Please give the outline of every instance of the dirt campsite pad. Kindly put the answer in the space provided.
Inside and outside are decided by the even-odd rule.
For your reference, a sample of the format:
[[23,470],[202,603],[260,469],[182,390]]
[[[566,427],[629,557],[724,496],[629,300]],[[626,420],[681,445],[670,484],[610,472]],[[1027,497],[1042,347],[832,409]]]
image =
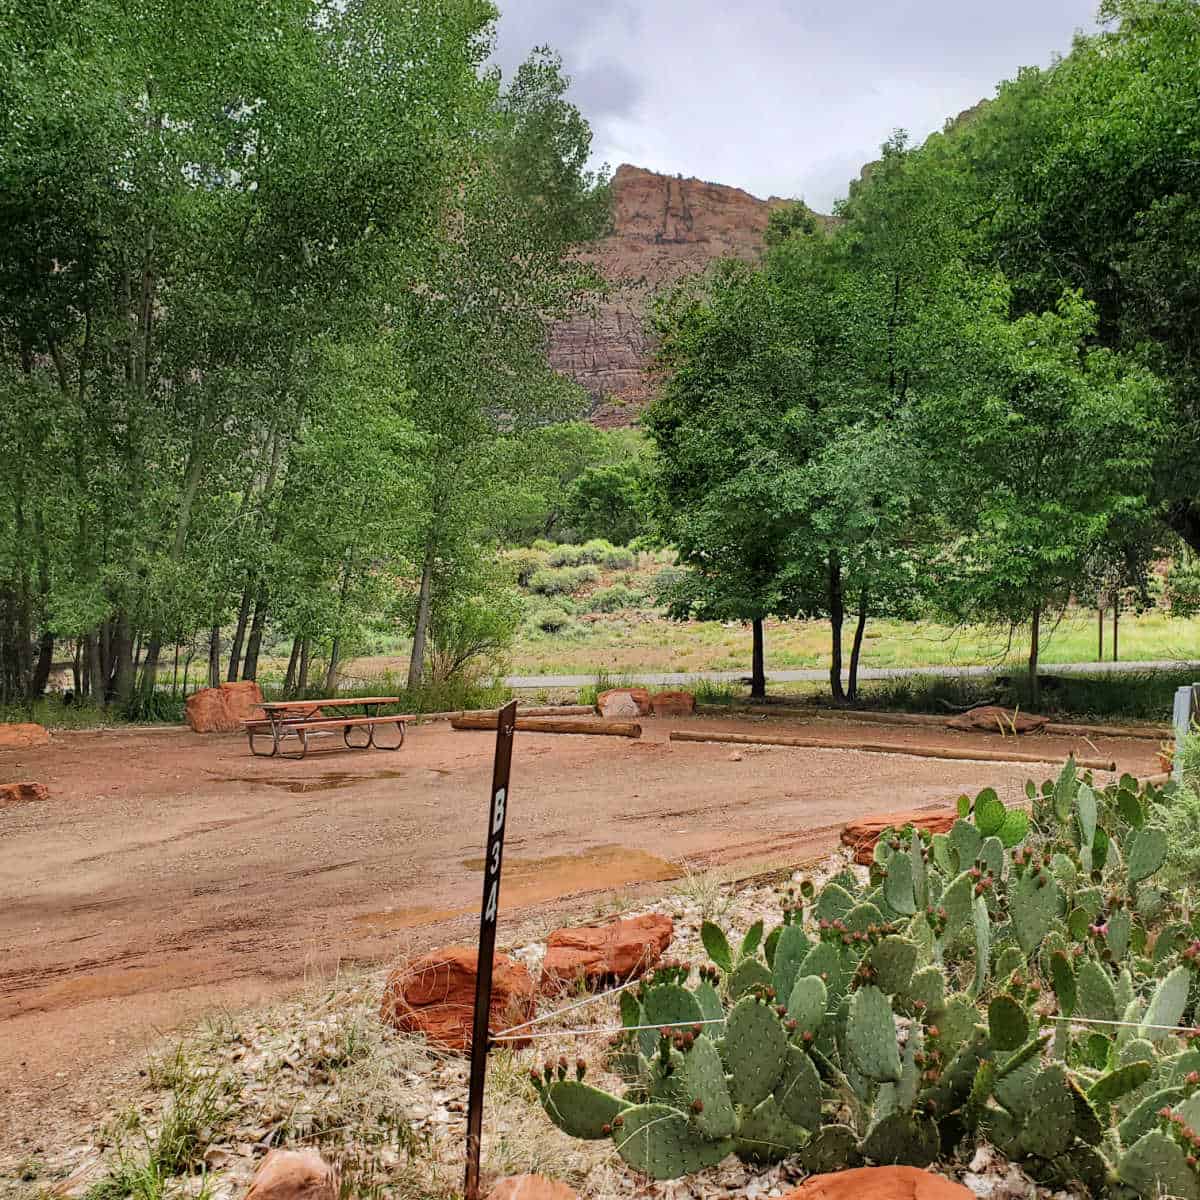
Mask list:
[[[86,1065],[136,1052],[155,1034],[204,1011],[285,993],[306,977],[351,962],[388,961],[439,942],[474,935],[494,735],[433,724],[412,728],[402,754],[322,753],[300,763],[251,758],[241,736],[129,730],[56,734],[49,745],[0,753],[0,779],[33,779],[48,785],[49,799],[0,809],[0,1113],[0,1140],[23,1104],[38,1103]],[[519,732],[515,749],[502,908],[563,907],[565,897],[649,887],[707,865],[753,870],[811,860],[835,846],[842,823],[861,812],[935,804],[990,784],[1015,803],[1027,777],[1047,778],[1054,768],[941,761],[854,752],[853,743],[881,733],[847,722],[821,721],[820,733],[848,748],[825,750],[669,743],[670,729],[802,732],[803,722],[760,718],[646,720],[640,741]],[[1043,749],[1052,761],[1091,748],[1138,775],[1154,770],[1152,742],[1023,739],[1020,750]],[[946,733],[940,742],[996,750],[997,737]],[[930,730],[889,728],[888,740],[928,744]]]

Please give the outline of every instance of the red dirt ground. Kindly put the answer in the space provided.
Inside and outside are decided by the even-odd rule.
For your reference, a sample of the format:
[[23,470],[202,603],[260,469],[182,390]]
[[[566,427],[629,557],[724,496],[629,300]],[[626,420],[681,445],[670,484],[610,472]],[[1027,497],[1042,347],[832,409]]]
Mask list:
[[[325,752],[298,763],[250,757],[243,738],[148,730],[57,734],[48,747],[0,752],[0,781],[30,779],[49,785],[51,800],[0,808],[0,1141],[17,1126],[21,1109],[45,1104],[88,1068],[138,1052],[153,1035],[214,1008],[256,1001],[291,990],[307,975],[350,962],[385,962],[440,941],[473,936],[494,736],[437,724],[412,729],[402,752]],[[812,860],[834,846],[844,820],[860,812],[934,804],[990,784],[1014,802],[1025,779],[1051,776],[1053,767],[942,761],[854,752],[667,742],[670,728],[814,733],[852,746],[856,739],[1000,749],[999,737],[923,729],[759,718],[645,720],[643,740],[518,733],[509,811],[503,908],[526,911],[574,895],[633,889],[678,876],[686,866],[735,866],[740,873]],[[1155,770],[1153,742],[1070,740],[1038,737],[1017,744],[1061,763],[1067,752],[1111,754],[1121,769],[1144,775]]]

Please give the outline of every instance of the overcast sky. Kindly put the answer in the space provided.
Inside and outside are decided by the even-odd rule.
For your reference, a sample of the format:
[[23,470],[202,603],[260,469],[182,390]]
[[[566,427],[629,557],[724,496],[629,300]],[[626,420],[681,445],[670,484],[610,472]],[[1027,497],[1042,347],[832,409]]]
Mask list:
[[573,99],[592,124],[596,162],[625,163],[742,187],[755,194],[802,198],[826,212],[894,128],[905,128],[918,140],[993,91],[997,82],[1026,64],[1048,65],[1054,54],[1068,52],[1075,30],[1093,30],[1096,0],[740,0],[498,0],[502,10],[496,58],[507,72],[537,44],[548,43],[560,51],[573,83]]

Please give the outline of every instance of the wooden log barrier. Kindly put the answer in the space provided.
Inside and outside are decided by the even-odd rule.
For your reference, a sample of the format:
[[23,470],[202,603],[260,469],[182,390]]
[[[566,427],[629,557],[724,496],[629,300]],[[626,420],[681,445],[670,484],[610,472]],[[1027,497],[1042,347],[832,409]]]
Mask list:
[[[776,735],[756,735],[693,731],[672,731],[669,736],[671,741],[707,742],[794,747],[893,754],[947,760],[1010,763],[1053,763],[1058,759],[1043,755],[981,750],[962,750],[943,747],[864,742],[852,744],[841,743],[819,738]],[[1114,761],[1094,759],[1076,759],[1079,767],[1113,772],[1117,769]]]
[[1071,736],[1125,738],[1161,741],[1170,736],[1170,731],[1164,727],[1149,726],[1131,727],[1061,723],[1051,722],[1044,726],[1041,732],[1054,736]]
[[[515,726],[517,731],[546,733],[577,734],[640,738],[642,733],[641,724],[625,721],[518,717]],[[464,713],[464,714],[451,720],[452,728],[460,730],[495,730],[498,720],[494,713]]]

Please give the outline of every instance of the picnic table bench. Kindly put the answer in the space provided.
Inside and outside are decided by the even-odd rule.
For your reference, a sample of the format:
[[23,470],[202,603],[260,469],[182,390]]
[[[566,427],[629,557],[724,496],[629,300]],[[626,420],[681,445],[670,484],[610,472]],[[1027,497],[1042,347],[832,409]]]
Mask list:
[[[410,715],[380,715],[382,706],[399,703],[399,697],[363,697],[359,698],[334,698],[263,703],[264,717],[243,721],[252,754],[264,757],[279,756],[300,760],[307,755],[310,739],[334,736],[340,731],[346,748],[364,750],[372,748],[399,750],[404,744],[406,722],[414,718]],[[376,728],[393,725],[398,735],[394,745],[376,741]],[[255,736],[262,738],[271,737],[270,751],[256,749]],[[299,753],[288,753],[282,746],[289,739],[298,742]],[[328,709],[351,710],[344,715],[326,716]],[[366,735],[365,741],[352,740],[352,733],[357,740],[363,731]],[[362,716],[351,711],[360,707]]]

